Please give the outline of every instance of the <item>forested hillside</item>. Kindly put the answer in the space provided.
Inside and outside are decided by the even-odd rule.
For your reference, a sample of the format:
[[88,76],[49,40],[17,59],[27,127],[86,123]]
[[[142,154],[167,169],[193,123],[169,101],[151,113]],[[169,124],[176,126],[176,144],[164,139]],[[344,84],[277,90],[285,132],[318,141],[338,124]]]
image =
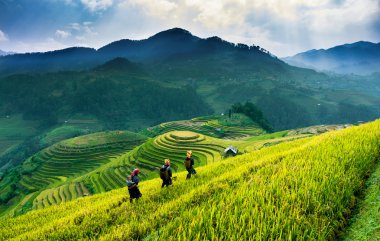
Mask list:
[[109,44],[97,50],[80,48],[72,48],[44,53],[19,54],[0,57],[0,96],[0,115],[22,113],[26,120],[38,119],[44,127],[59,123],[78,113],[92,116],[106,124],[108,129],[123,128],[134,128],[145,127],[165,121],[183,119],[211,113],[221,113],[227,111],[235,103],[249,101],[255,103],[275,130],[288,129],[315,124],[366,121],[379,117],[380,93],[376,86],[376,77],[367,80],[326,75],[312,70],[293,67],[280,60],[261,47],[254,45],[234,44],[215,37],[202,39],[183,29],[176,28],[161,32],[144,40],[120,40]]

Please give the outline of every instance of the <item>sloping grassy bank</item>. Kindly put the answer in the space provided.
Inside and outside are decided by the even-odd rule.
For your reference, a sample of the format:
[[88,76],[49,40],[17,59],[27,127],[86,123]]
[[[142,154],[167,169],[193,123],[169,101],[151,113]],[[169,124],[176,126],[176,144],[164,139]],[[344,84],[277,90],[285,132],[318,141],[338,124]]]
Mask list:
[[318,136],[281,144],[220,162],[214,163],[197,169],[198,176],[186,181],[184,172],[178,174],[177,181],[169,189],[160,189],[160,179],[154,179],[140,184],[143,197],[138,203],[130,204],[128,199],[127,190],[124,188],[31,212],[19,217],[0,220],[0,239],[54,240],[92,239],[113,240],[127,239],[140,240],[310,240],[333,240],[337,230],[345,225],[347,217],[355,203],[355,194],[362,188],[366,173],[379,158],[380,142],[380,120],[368,124],[328,133]]

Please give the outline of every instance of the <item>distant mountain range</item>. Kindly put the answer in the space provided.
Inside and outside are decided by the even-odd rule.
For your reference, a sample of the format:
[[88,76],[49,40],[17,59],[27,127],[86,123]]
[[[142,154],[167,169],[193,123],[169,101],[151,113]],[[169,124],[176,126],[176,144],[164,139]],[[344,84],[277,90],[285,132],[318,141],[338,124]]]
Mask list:
[[380,43],[374,43],[361,41],[355,43],[342,45],[327,49],[312,50],[294,55],[294,56],[283,58],[283,60],[292,65],[300,67],[310,68],[321,71],[334,72],[340,74],[357,74],[362,75],[371,74],[375,72],[380,72]]
[[76,47],[41,53],[36,53],[16,54],[9,56],[0,57],[0,73],[5,74],[32,72],[46,72],[66,70],[80,70],[92,68],[105,62],[117,57],[121,57],[126,58],[133,62],[146,62],[150,63],[160,61],[169,61],[178,58],[185,58],[204,57],[211,54],[221,53],[225,54],[243,52],[249,52],[249,56],[255,56],[255,60],[275,62],[283,66],[282,62],[273,57],[264,50],[257,46],[249,46],[242,44],[235,45],[216,37],[204,39],[194,36],[186,30],[178,28],[174,28],[159,33],[147,39],[141,40],[133,40],[125,39],[113,42],[97,50],[92,48]]
[[319,73],[313,70],[291,66],[267,52],[259,46],[229,43],[218,37],[200,38],[183,29],[175,28],[158,33],[147,39],[137,41],[128,39],[116,41],[98,49],[76,47],[43,53],[18,54],[0,57],[0,114],[9,114],[22,113],[25,119],[42,120],[50,125],[68,118],[74,114],[83,114],[93,116],[107,124],[110,129],[132,127],[136,125],[136,120],[146,126],[161,122],[180,119],[186,119],[200,115],[227,112],[233,103],[250,101],[258,105],[275,130],[288,129],[316,124],[350,122],[370,120],[380,116],[380,92],[377,74],[367,79],[357,79],[343,78]]
[[8,55],[15,54],[15,52],[8,52],[0,50],[0,56],[4,56]]

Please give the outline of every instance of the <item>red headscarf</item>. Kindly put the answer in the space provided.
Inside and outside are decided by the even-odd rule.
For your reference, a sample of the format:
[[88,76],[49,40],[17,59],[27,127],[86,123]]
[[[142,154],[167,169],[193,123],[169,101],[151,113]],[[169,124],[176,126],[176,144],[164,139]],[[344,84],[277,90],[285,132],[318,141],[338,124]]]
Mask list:
[[133,176],[138,175],[140,171],[137,167],[136,169],[133,170],[132,175]]

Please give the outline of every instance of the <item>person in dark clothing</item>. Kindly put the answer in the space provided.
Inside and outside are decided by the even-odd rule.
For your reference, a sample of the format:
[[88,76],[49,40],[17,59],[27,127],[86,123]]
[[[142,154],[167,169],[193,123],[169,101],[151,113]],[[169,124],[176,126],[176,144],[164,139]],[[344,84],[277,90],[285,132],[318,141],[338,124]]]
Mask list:
[[138,187],[138,182],[139,184],[140,179],[138,175],[140,171],[139,170],[137,167],[136,169],[134,169],[131,175],[131,182],[134,184],[129,185],[128,188],[130,195],[130,200],[131,204],[133,200],[134,199],[138,200],[142,195]]
[[133,184],[134,185],[136,184],[132,181],[132,177],[133,176],[129,175],[128,174],[126,182],[127,184],[128,189],[130,197],[130,202],[132,202],[133,197],[132,199],[133,194],[132,189],[129,188],[132,188]]
[[186,169],[188,172],[186,179],[190,179],[192,174],[196,174],[196,172],[194,168],[193,169],[194,164],[194,160],[192,156],[192,151],[188,150],[190,151],[187,151],[187,156],[184,162]]
[[170,160],[166,158],[164,164],[160,170],[160,176],[163,181],[161,188],[164,188],[162,187],[166,186],[172,185],[172,171],[170,167]]

